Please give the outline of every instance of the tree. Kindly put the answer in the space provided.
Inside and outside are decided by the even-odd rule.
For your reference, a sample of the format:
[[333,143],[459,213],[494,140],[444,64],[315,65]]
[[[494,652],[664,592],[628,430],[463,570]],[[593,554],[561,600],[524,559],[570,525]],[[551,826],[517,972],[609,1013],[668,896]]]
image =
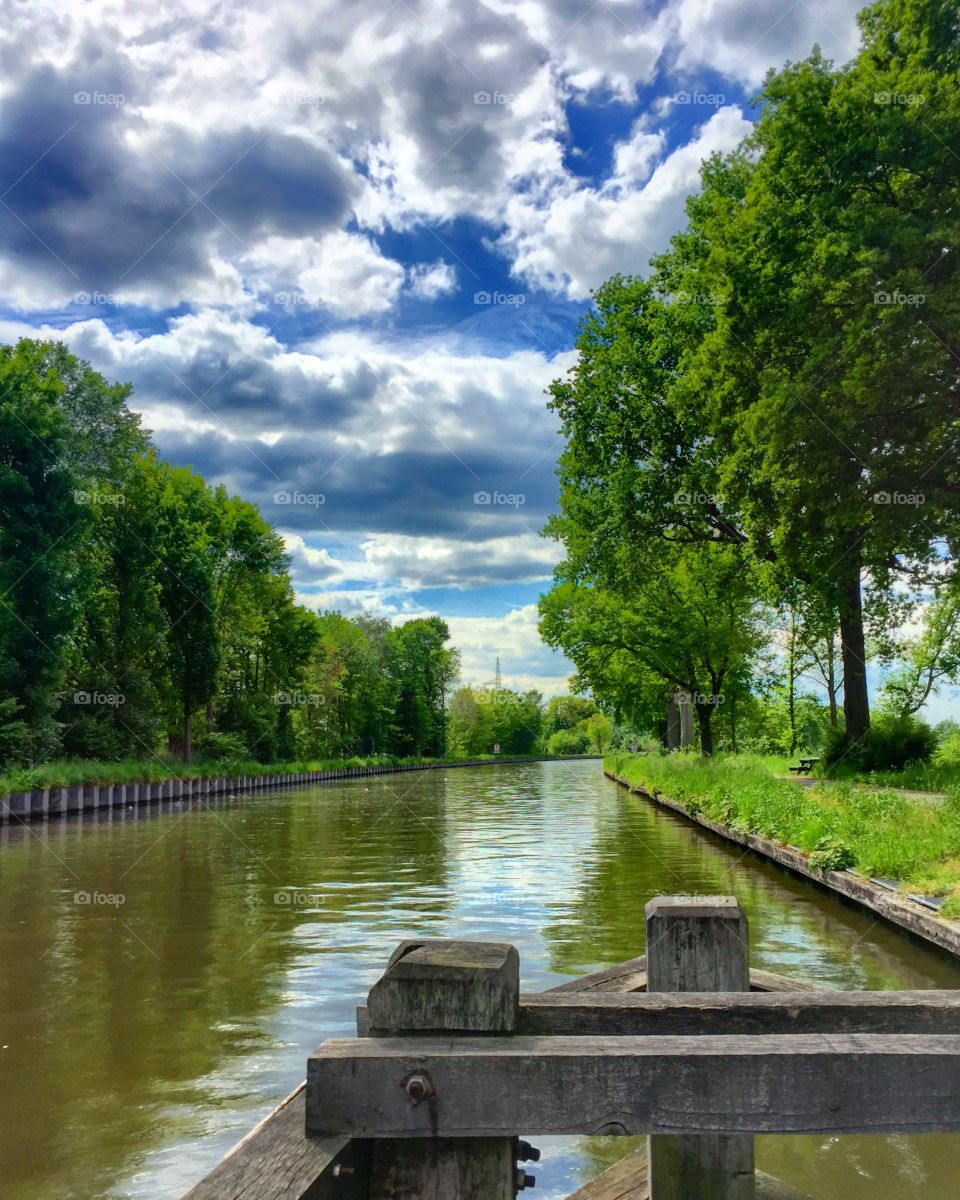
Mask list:
[[459,673],[459,653],[444,646],[449,639],[449,629],[439,617],[411,620],[391,630],[386,639],[388,647],[388,670],[396,697],[390,729],[390,742],[394,753],[403,756],[441,756],[444,752],[446,691]]
[[53,717],[64,681],[68,654],[88,579],[83,549],[112,466],[144,443],[137,418],[125,409],[126,388],[108,383],[58,343],[24,341],[0,348],[0,678],[0,691],[4,698],[0,719],[8,728],[0,737],[8,755],[30,759],[47,756],[56,749],[59,731]]
[[900,721],[919,711],[944,682],[960,682],[960,585],[954,580],[941,589],[926,606],[922,629],[919,635],[906,640],[901,649],[901,661],[898,667],[883,683],[884,703]]
[[541,601],[541,633],[547,643],[562,648],[577,666],[578,681],[613,707],[636,712],[637,703],[625,702],[624,688],[635,675],[643,679],[647,690],[652,680],[662,697],[677,687],[690,694],[697,716],[703,755],[713,752],[712,718],[723,697],[724,681],[756,656],[765,639],[765,612],[757,597],[760,590],[750,554],[734,547],[695,545],[684,547],[658,547],[637,567],[644,586],[613,588],[588,576],[580,577],[570,560],[557,567],[555,587]]
[[213,568],[209,552],[213,522],[212,496],[201,478],[185,468],[167,468],[160,500],[159,523],[160,599],[167,621],[168,658],[172,709],[178,718],[180,729],[180,751],[185,762],[192,759],[192,716],[215,695],[220,661],[220,647],[217,631]]

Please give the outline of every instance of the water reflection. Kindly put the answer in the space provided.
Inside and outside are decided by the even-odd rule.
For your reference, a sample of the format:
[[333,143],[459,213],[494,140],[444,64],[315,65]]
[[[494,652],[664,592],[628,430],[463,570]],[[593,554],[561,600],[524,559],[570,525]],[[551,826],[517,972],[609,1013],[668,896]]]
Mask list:
[[[942,957],[629,795],[601,778],[597,763],[562,763],[384,777],[217,804],[103,814],[4,832],[0,859],[0,1195],[25,1200],[90,1200],[94,1197],[176,1197],[298,1081],[306,1053],[324,1037],[351,1032],[354,1008],[401,937],[456,936],[512,940],[520,950],[524,988],[536,989],[639,953],[643,950],[643,904],[652,895],[673,891],[734,892],[749,912],[755,964],[852,988],[959,986],[960,969]],[[760,1164],[827,1200],[956,1195],[957,1138],[761,1139]],[[538,1195],[560,1197],[627,1144],[547,1139]]]

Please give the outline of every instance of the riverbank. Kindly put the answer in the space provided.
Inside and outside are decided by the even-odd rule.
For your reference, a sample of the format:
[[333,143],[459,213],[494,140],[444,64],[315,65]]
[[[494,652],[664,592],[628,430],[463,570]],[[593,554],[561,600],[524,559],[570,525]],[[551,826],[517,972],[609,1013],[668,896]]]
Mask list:
[[599,755],[567,756],[527,756],[507,757],[490,755],[467,759],[354,759],[338,762],[267,765],[254,763],[232,764],[225,774],[214,774],[210,763],[194,767],[163,762],[114,764],[94,763],[54,763],[22,772],[15,778],[34,777],[42,781],[12,791],[8,778],[0,777],[0,823],[163,801],[200,800],[211,797],[404,772],[573,759],[600,759]]
[[706,760],[676,756],[609,755],[604,760],[604,772],[621,785],[679,813],[721,837],[737,843],[868,908],[911,932],[960,956],[960,922],[950,918],[960,915],[960,807],[950,801],[939,807],[898,795],[834,786],[827,790],[798,788],[793,780],[781,780],[749,758]]

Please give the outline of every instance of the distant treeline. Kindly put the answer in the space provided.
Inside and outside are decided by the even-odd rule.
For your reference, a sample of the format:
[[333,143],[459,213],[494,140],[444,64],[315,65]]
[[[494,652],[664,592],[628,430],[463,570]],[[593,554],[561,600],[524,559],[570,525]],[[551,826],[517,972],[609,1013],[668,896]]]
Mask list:
[[189,760],[194,747],[209,757],[247,757],[267,761],[371,752],[404,756],[439,756],[445,749],[444,694],[458,674],[458,654],[447,646],[448,627],[438,618],[417,619],[397,627],[380,618],[316,614],[295,602],[282,540],[253,505],[158,457],[136,415],[124,405],[130,389],[112,385],[58,344],[25,341],[0,348],[0,764],[31,763],[64,756],[102,759],[139,758],[167,750]]
[[130,389],[109,383],[59,344],[25,340],[0,349],[0,767],[25,766],[57,759],[144,760],[157,755],[269,763],[379,755],[407,758],[546,751],[576,753],[605,746],[610,724],[589,700],[568,697],[545,708],[540,693],[462,688],[451,696],[461,664],[443,620],[431,616],[395,626],[384,618],[315,612],[295,602],[282,539],[253,505],[160,458],[126,402]]

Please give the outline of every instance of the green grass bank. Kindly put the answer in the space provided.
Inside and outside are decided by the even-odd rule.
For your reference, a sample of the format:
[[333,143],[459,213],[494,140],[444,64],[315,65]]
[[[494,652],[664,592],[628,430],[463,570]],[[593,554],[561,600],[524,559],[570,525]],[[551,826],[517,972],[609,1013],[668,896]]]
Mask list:
[[646,755],[610,754],[604,760],[604,769],[633,786],[681,804],[690,814],[698,814],[740,832],[756,834],[807,853],[810,867],[826,870],[851,869],[865,876],[895,879],[905,891],[948,897],[939,914],[951,918],[960,918],[960,788],[946,788],[947,800],[938,803],[906,797],[894,791],[860,787],[850,781],[806,788],[791,780],[777,779],[771,760],[742,756],[720,756],[706,760],[694,755]]

